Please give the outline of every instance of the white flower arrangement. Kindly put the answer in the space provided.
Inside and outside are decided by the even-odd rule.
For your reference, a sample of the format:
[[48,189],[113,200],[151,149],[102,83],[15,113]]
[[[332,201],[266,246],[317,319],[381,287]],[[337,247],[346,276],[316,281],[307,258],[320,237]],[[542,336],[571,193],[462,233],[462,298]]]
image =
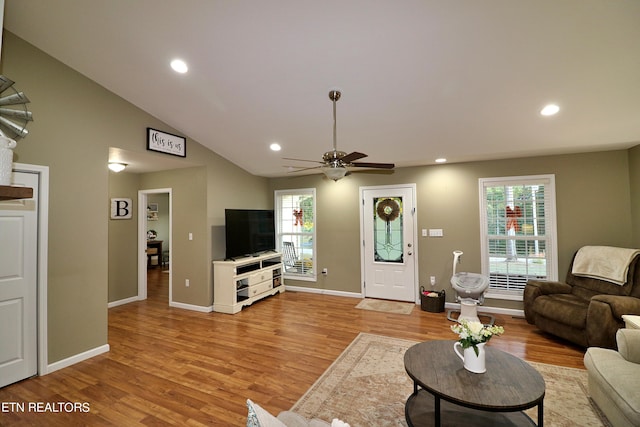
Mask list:
[[477,356],[479,352],[477,345],[489,341],[494,335],[498,336],[504,333],[504,328],[501,326],[486,326],[479,322],[463,320],[459,323],[451,326],[451,330],[459,335],[459,340],[458,340],[464,349],[471,347],[473,347]]

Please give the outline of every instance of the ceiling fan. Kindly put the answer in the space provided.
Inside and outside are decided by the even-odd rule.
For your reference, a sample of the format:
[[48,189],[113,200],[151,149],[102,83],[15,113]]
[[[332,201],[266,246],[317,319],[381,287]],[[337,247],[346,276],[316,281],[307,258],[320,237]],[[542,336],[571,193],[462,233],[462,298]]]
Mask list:
[[383,163],[355,162],[358,160],[367,157],[365,153],[355,152],[348,153],[337,150],[336,123],[336,102],[341,98],[341,92],[337,90],[330,90],[329,97],[333,103],[333,117],[334,121],[333,128],[333,150],[324,153],[321,161],[287,158],[283,158],[287,160],[302,161],[319,163],[322,165],[309,168],[301,167],[291,172],[298,172],[313,169],[322,169],[323,173],[329,178],[336,181],[344,177],[348,171],[347,167],[352,167],[356,168],[360,167],[365,168],[383,169],[390,170],[396,166],[392,163]]

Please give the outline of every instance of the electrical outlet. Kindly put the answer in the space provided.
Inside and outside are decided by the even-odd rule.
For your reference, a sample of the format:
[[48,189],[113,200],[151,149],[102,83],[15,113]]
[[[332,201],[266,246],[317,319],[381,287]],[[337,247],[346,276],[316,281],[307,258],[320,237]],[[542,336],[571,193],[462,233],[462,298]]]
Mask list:
[[185,279],[185,287],[189,287],[190,286],[190,282],[189,279]]

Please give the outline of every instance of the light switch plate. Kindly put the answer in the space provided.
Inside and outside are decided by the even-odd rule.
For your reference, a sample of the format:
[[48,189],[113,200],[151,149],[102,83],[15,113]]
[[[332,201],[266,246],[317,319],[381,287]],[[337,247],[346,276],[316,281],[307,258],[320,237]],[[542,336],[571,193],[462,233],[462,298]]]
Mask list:
[[432,237],[443,237],[443,230],[441,229],[429,229],[429,236]]

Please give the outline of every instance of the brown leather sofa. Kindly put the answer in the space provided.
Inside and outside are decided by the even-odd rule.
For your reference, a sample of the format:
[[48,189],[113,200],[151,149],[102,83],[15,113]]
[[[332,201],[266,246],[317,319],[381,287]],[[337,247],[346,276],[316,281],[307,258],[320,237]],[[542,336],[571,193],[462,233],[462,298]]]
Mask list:
[[529,279],[525,287],[523,300],[525,317],[528,323],[536,325],[540,330],[565,339],[583,347],[591,347],[616,348],[616,331],[624,326],[623,314],[640,314],[640,255],[634,257],[628,267],[627,280],[623,286],[595,278],[572,275],[572,268],[575,258],[575,254],[564,282],[546,281]]

